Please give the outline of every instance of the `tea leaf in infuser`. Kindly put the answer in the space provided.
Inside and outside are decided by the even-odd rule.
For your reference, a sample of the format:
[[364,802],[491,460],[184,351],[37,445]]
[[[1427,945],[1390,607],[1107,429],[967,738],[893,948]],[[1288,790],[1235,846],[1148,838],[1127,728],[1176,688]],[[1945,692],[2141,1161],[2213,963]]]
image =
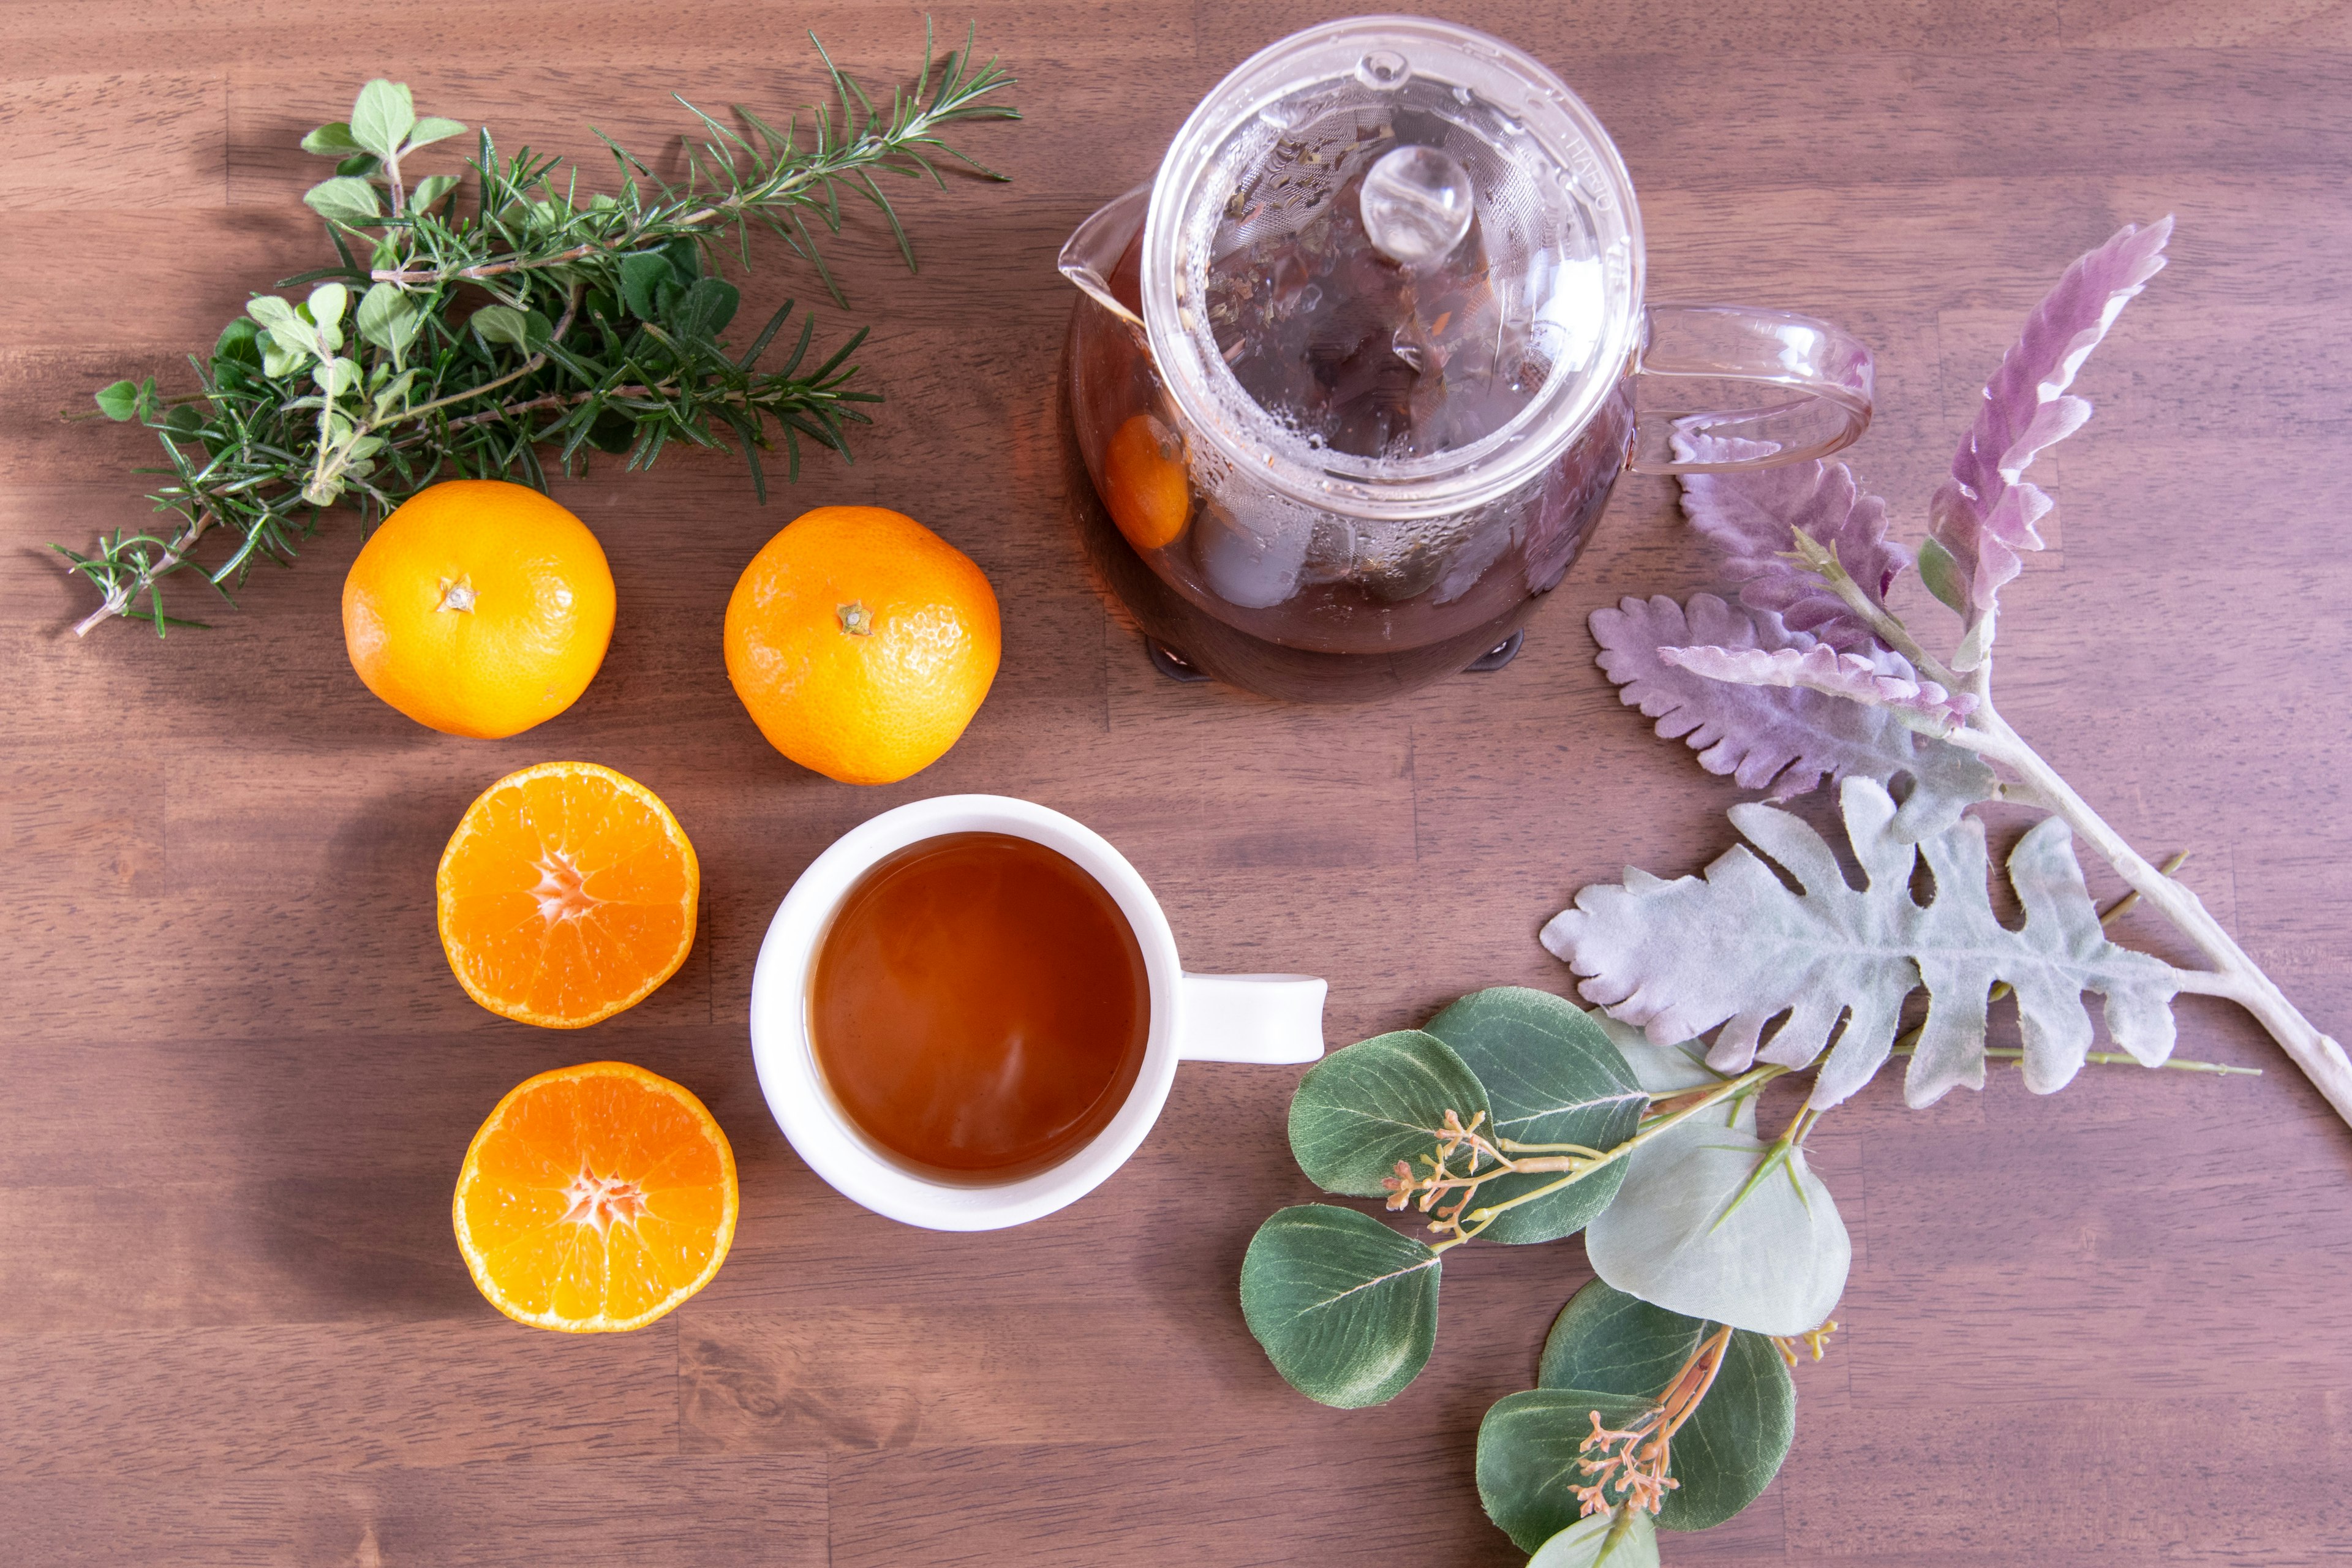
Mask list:
[[[1784,1360],[1769,1337],[1742,1330],[1735,1331],[1704,1397],[1671,1440],[1672,1474],[1679,1485],[1666,1495],[1657,1523],[1664,1529],[1688,1531],[1710,1528],[1739,1513],[1767,1488],[1784,1458],[1795,1433],[1795,1385]],[[1579,1290],[1559,1315],[1545,1342],[1538,1374],[1539,1387],[1572,1387],[1622,1394],[1649,1394],[1666,1386],[1717,1325],[1657,1307],[1596,1279]]]
[[[1883,607],[1885,595],[1912,560],[1903,544],[1888,539],[1885,500],[1862,492],[1846,465],[1814,460],[1769,468],[1685,475],[1681,481],[1681,506],[1690,523],[1725,552],[1730,575],[1742,581],[1740,600],[1753,611],[1778,615],[1787,628],[1810,634],[1840,652],[1864,653],[1883,647],[1874,631],[1820,575],[1788,557],[1798,530],[1832,552],[1869,599]],[[1766,454],[1765,444],[1732,437],[1677,436],[1674,439],[1675,455],[1683,461],[1728,461]]]
[[1830,1316],[1843,1290],[1851,1263],[1851,1239],[1827,1187],[1809,1168],[1801,1146],[1767,1145],[1756,1135],[1754,1099],[1742,1097],[1671,1127],[1634,1152],[1619,1197],[1586,1230],[1586,1250],[1595,1273],[1613,1288],[1668,1310],[1759,1334],[1793,1336],[1813,1330]]
[[[1976,753],[1916,732],[1885,710],[1809,689],[1784,689],[1725,683],[1664,661],[1659,648],[1706,643],[1728,649],[1795,650],[1801,654],[1821,645],[1807,634],[1789,631],[1770,613],[1753,616],[1704,593],[1683,605],[1665,596],[1622,599],[1617,608],[1596,611],[1590,620],[1604,673],[1620,687],[1621,700],[1655,720],[1660,736],[1685,739],[1705,768],[1780,800],[1809,792],[1824,780],[1864,775],[1887,784],[1906,774],[1914,782],[1892,828],[1895,837],[1907,842],[1942,831],[1995,790],[1995,774]],[[1881,651],[1873,663],[1889,678],[1916,679],[1916,671],[1898,655]]]
[[1424,1366],[1433,1347],[1442,1262],[1435,1251],[1361,1213],[1327,1205],[1303,1205],[1279,1210],[1261,1226],[1244,1256],[1240,1284],[1243,1312],[1249,1328],[1286,1382],[1312,1399],[1340,1409],[1381,1404],[1405,1388]]
[[1420,1158],[1433,1152],[1446,1111],[1453,1110],[1465,1127],[1489,1110],[1488,1094],[1470,1068],[1444,1041],[1423,1031],[1407,1030],[1377,1036],[1327,1056],[1303,1077],[1290,1107],[1288,1131],[1293,1152],[1306,1173],[1325,1190],[1353,1196],[1384,1196],[1383,1183],[1402,1161],[1421,1172]]
[[[2065,395],[2078,370],[2125,306],[2168,261],[2162,252],[2174,226],[2168,216],[2145,228],[2127,224],[2105,243],[2074,261],[2035,310],[1984,392],[1984,404],[1953,461],[1950,477],[1930,499],[1930,531],[1936,544],[1949,556],[1964,600],[1958,607],[1971,629],[1996,617],[1998,592],[2022,569],[2019,552],[2044,547],[2036,527],[2055,507],[2052,497],[2021,477],[2041,450],[2079,429],[2093,411],[2087,400]],[[1990,626],[1975,647],[1978,659],[1956,658],[1955,668],[1972,668],[1992,639]]]
[[1620,1510],[1590,1516],[1549,1539],[1528,1562],[1526,1568],[1660,1568],[1654,1522],[1645,1510]]
[[[1527,1144],[1574,1143],[1598,1152],[1632,1138],[1649,1099],[1607,1033],[1583,1010],[1550,993],[1518,987],[1493,987],[1459,999],[1430,1021],[1425,1031],[1451,1047],[1488,1092],[1493,1136]],[[1621,1160],[1572,1184],[1498,1215],[1480,1236],[1506,1243],[1539,1243],[1574,1234],[1610,1204],[1622,1181],[1626,1163]],[[1559,1180],[1557,1172],[1502,1176],[1479,1190],[1478,1205],[1496,1205]]]
[[1486,1513],[1522,1551],[1533,1551],[1576,1524],[1582,1513],[1575,1489],[1593,1485],[1593,1477],[1581,1468],[1591,1455],[1584,1444],[1593,1434],[1596,1413],[1603,1428],[1628,1429],[1657,1409],[1654,1397],[1570,1388],[1544,1388],[1510,1394],[1489,1408],[1480,1426],[1476,1447],[1476,1482]]

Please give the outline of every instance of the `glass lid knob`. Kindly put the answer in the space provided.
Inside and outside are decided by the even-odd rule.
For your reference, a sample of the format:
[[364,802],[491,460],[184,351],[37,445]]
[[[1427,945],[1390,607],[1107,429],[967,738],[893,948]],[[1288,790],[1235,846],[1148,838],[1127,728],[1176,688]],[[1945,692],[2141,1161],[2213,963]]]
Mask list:
[[1368,237],[1381,253],[1403,266],[1421,267],[1438,261],[1452,252],[1466,234],[1474,215],[1474,189],[1470,176],[1460,163],[1434,146],[1402,145],[1380,158],[1366,174],[1361,190],[1361,219]]

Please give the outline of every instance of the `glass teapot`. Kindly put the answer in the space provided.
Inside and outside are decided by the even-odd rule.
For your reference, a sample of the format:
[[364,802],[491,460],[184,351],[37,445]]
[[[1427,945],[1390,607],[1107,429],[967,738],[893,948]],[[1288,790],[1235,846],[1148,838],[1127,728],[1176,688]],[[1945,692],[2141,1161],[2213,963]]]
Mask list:
[[[1184,121],[1152,180],[1093,214],[1065,244],[1059,268],[1081,290],[1067,343],[1067,434],[1100,508],[1076,496],[1095,561],[1141,624],[1163,668],[1301,700],[1362,700],[1507,658],[1524,617],[1571,565],[1621,471],[1672,474],[1797,461],[1839,450],[1864,432],[1872,412],[1869,353],[1834,326],[1785,312],[1724,305],[1644,305],[1642,225],[1623,161],[1593,113],[1548,68],[1505,43],[1439,20],[1382,16],[1326,24],[1281,39],[1231,72]],[[1685,462],[1697,437],[1736,437],[1738,463]]]

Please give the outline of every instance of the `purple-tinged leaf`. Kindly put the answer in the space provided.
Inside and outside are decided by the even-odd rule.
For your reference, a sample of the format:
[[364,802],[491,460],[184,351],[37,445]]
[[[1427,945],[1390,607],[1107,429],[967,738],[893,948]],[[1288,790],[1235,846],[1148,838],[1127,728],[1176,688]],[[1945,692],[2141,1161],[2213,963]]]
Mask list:
[[1720,682],[1764,687],[1809,689],[1860,702],[1910,711],[1939,725],[1937,733],[1963,719],[1978,705],[1973,694],[1953,694],[1937,682],[1883,673],[1873,661],[1817,643],[1810,648],[1728,648],[1716,646],[1659,647],[1657,656],[1664,662]]
[[[1904,546],[1888,539],[1885,501],[1863,493],[1846,465],[1812,461],[1736,472],[1684,475],[1681,507],[1691,524],[1725,551],[1731,574],[1742,581],[1741,600],[1752,609],[1775,614],[1791,629],[1807,632],[1841,651],[1860,652],[1883,647],[1871,628],[1820,575],[1787,557],[1800,529],[1835,557],[1872,602],[1880,605],[1896,577],[1912,563]],[[1767,453],[1765,445],[1733,437],[1677,436],[1674,449],[1684,461],[1729,461]]]
[[[1906,843],[1942,831],[1995,790],[1995,775],[1976,753],[1919,733],[1888,710],[1817,690],[1727,684],[1663,661],[1660,648],[1706,643],[1731,650],[1808,650],[1820,645],[1807,634],[1790,631],[1772,615],[1752,616],[1711,595],[1698,595],[1685,606],[1664,595],[1646,600],[1629,597],[1591,616],[1591,630],[1601,649],[1598,661],[1624,700],[1655,721],[1659,736],[1686,740],[1706,769],[1781,800],[1809,792],[1824,780],[1859,774],[1888,784],[1900,773],[1914,780],[1893,830]],[[1901,656],[1881,651],[1873,661],[1879,673],[1900,679],[1916,679]]]
[[2041,451],[2080,428],[2092,413],[2089,402],[2065,394],[2080,367],[2126,305],[2167,262],[2162,252],[2174,226],[2169,216],[2145,229],[2128,224],[2105,244],[2076,260],[2027,320],[2022,333],[1984,390],[1984,405],[1953,462],[1950,478],[1930,500],[1930,535],[1950,557],[1964,597],[1960,609],[1969,626],[1996,616],[1998,592],[2021,570],[2021,552],[2044,547],[2037,527],[2055,505],[2050,496],[2021,477]]

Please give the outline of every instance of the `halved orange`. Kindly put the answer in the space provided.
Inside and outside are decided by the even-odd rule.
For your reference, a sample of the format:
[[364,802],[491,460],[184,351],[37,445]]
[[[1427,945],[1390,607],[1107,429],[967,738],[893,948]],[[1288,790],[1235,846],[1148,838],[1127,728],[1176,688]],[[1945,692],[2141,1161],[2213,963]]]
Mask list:
[[682,1086],[627,1063],[597,1062],[537,1074],[507,1094],[474,1137],[461,1169],[452,1209],[457,1244],[478,1289],[501,1312],[520,1322],[570,1332],[625,1331],[651,1323],[692,1296],[714,1276],[730,1249],[740,1206],[736,1165],[726,1135],[698,1099]]
[[526,768],[497,782],[469,806],[445,850],[436,879],[439,931],[452,970],[475,1001],[503,1016],[546,1027],[583,1027],[634,1005],[674,974],[690,951],[696,928],[699,879],[697,855],[673,815],[651,790],[612,769],[583,762],[551,762]]

